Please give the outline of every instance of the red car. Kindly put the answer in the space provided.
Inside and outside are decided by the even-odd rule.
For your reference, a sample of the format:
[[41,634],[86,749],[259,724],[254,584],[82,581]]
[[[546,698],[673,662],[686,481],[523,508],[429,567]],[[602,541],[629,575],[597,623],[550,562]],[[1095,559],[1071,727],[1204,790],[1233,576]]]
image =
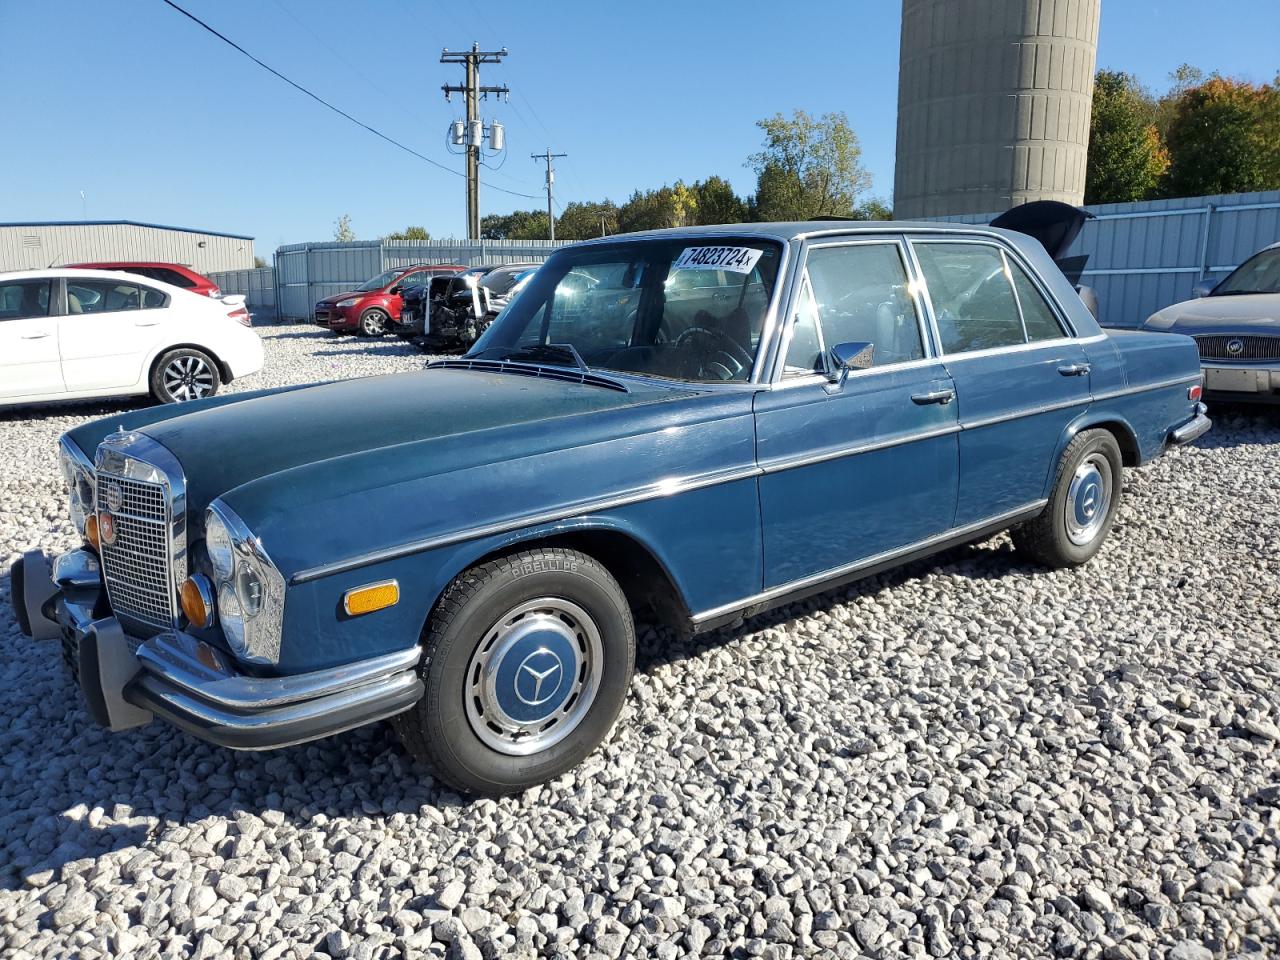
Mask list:
[[325,298],[315,305],[314,322],[338,333],[358,332],[367,336],[380,336],[387,331],[388,323],[399,320],[403,302],[401,292],[406,288],[428,283],[432,275],[457,273],[465,268],[453,265],[432,264],[393,268],[372,278],[351,291]]
[[136,274],[188,290],[194,293],[216,298],[221,296],[221,291],[212,281],[187,267],[179,264],[147,261],[131,262],[118,261],[71,264],[69,267],[118,271]]

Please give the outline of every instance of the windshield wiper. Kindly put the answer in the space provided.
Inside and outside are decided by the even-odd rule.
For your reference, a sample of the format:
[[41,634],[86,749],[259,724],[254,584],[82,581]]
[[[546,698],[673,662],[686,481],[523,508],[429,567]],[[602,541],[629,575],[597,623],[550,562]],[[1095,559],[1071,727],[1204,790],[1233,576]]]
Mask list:
[[562,360],[567,359],[571,365],[585,373],[589,373],[590,369],[574,346],[570,343],[553,344],[549,343],[527,345],[502,355],[499,359],[514,361],[528,360],[533,362],[558,359]]

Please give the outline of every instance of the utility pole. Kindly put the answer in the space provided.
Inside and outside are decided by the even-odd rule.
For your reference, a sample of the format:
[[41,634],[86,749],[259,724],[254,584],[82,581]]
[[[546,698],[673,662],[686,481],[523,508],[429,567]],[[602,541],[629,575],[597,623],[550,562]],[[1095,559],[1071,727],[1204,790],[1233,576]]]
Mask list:
[[566,153],[553,153],[549,147],[544,154],[531,154],[531,159],[536,161],[543,160],[546,164],[546,182],[547,204],[549,223],[549,238],[551,242],[555,242],[555,222],[553,206],[554,176],[553,159],[567,157]]
[[[484,125],[479,113],[479,100],[488,94],[509,95],[509,89],[505,84],[501,86],[480,86],[479,81],[479,68],[482,63],[499,63],[508,54],[505,47],[498,51],[480,51],[478,43],[474,43],[470,51],[451,52],[445,47],[440,58],[441,63],[463,64],[465,73],[463,85],[441,85],[448,101],[454,92],[465,96],[466,123],[462,141],[466,146],[467,210],[468,236],[474,240],[480,237],[479,188],[480,153],[485,134]],[[495,150],[501,149],[501,128],[490,134],[491,144]],[[455,143],[459,139],[455,133]]]

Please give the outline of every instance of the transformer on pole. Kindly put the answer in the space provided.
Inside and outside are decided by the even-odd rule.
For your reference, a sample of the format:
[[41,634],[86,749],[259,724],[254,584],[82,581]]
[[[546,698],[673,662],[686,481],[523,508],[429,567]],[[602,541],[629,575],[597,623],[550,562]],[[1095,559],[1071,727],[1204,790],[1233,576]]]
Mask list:
[[498,151],[504,148],[505,135],[501,124],[491,123],[487,131],[479,113],[479,100],[489,94],[509,95],[509,89],[505,84],[500,86],[481,86],[479,82],[479,68],[482,63],[499,63],[507,54],[506,48],[496,51],[481,51],[475,42],[470,51],[452,53],[445,47],[439,62],[463,64],[465,73],[463,85],[442,85],[447,101],[454,92],[465,96],[466,121],[456,121],[451,125],[450,136],[455,145],[463,145],[466,151],[467,205],[468,238],[480,239],[479,182],[480,154],[485,136],[489,138],[491,149]]

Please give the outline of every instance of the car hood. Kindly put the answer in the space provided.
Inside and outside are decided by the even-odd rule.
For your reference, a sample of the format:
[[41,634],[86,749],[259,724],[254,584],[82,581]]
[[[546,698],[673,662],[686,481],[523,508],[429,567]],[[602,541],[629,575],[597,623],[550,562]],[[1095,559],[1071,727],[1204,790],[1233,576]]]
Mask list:
[[1226,334],[1233,332],[1248,333],[1271,332],[1280,334],[1280,294],[1247,294],[1246,295],[1212,296],[1178,303],[1157,312],[1147,321],[1146,328],[1187,334],[1204,333]]
[[355,291],[346,292],[327,297],[317,301],[318,304],[335,305],[342,300],[354,297],[357,298],[362,298],[381,292],[379,291],[367,291],[363,292]]
[[[601,412],[688,395],[689,390],[637,383],[629,393],[601,386],[506,373],[439,368],[418,372],[356,379],[255,396],[242,401],[212,405],[146,424],[128,425],[165,446],[181,463],[186,476],[189,507],[196,517],[212,499],[244,484],[297,467],[331,462],[336,472],[350,455],[452,437],[485,445],[472,456],[501,458],[505,442],[521,427],[536,426],[539,436],[552,445],[566,433],[547,424],[558,419]],[[299,504],[307,501],[307,490],[295,492]]]

